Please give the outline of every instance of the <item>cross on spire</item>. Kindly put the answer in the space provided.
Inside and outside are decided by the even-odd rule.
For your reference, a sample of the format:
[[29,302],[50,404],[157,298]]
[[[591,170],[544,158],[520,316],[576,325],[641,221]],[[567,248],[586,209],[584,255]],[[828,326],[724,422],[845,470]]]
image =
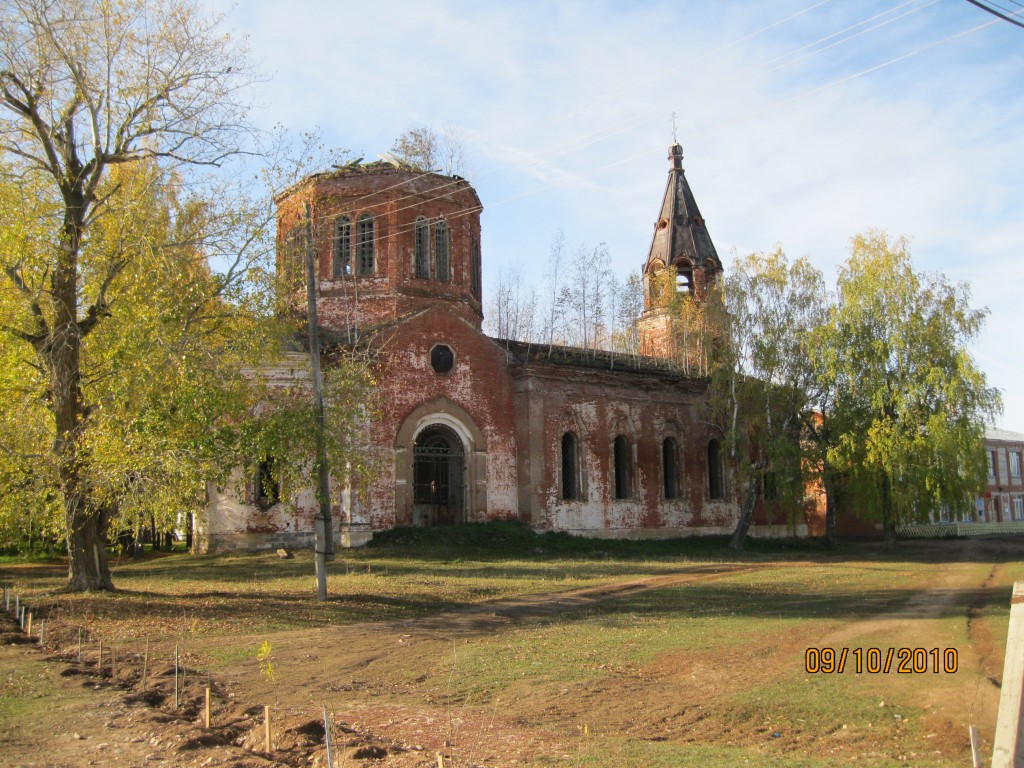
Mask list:
[[677,114],[674,110],[671,114],[672,138],[673,144],[677,143]]

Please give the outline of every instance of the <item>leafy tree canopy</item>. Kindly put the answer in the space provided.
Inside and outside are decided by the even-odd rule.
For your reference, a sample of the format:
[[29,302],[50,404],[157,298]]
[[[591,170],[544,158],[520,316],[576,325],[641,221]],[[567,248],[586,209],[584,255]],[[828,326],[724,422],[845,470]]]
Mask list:
[[1000,399],[970,355],[968,344],[980,332],[988,310],[971,308],[969,285],[950,283],[942,274],[915,271],[906,240],[871,230],[853,238],[850,257],[840,270],[836,301],[812,348],[823,386],[832,391],[833,409],[828,462],[844,473],[858,516],[883,522],[887,540],[893,542],[895,525],[923,520],[943,506],[956,510],[968,505],[984,481],[984,424],[1000,411]]

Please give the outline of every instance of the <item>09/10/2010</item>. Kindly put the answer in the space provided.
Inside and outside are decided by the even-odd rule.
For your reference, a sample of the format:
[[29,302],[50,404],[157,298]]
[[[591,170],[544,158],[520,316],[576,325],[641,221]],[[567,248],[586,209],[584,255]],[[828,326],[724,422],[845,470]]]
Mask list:
[[842,673],[848,670],[860,674],[866,672],[870,674],[889,673],[893,671],[899,674],[956,673],[958,668],[958,651],[954,648],[895,648],[881,649],[876,647],[866,648],[820,648],[811,647],[805,651],[805,672],[810,673]]

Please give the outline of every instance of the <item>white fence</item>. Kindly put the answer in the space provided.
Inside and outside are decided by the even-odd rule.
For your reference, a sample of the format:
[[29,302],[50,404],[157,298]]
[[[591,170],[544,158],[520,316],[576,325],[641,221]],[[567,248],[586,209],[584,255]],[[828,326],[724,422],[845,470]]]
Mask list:
[[1024,521],[986,522],[930,524],[903,526],[897,528],[897,535],[902,538],[929,538],[966,537],[999,534],[1024,534]]

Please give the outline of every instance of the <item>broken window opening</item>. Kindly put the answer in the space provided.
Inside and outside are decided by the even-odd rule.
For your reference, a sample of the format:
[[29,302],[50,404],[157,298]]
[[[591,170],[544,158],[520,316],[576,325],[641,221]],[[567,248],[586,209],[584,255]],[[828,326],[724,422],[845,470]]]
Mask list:
[[448,345],[442,344],[437,344],[430,350],[430,360],[433,370],[440,375],[447,375],[453,370],[454,366],[455,358],[453,350]]
[[615,499],[631,499],[631,466],[630,445],[626,438],[620,435],[615,438],[613,451]]
[[471,274],[471,293],[477,300],[481,300],[481,285],[482,281],[481,268],[481,255],[480,244],[478,236],[474,234],[471,240],[471,255],[472,259]]
[[577,438],[572,432],[567,432],[562,435],[561,446],[562,486],[562,499],[567,500],[578,500],[580,497],[579,468]]
[[711,440],[708,445],[707,454],[708,492],[710,500],[720,500],[724,498],[723,477],[723,471],[721,457],[721,453],[719,441],[715,440]]
[[334,278],[343,278],[351,275],[351,220],[346,216],[340,216],[335,223],[332,273]]
[[663,442],[662,451],[664,498],[668,500],[678,499],[679,495],[678,470],[678,452],[676,440],[668,436]]
[[274,505],[280,500],[281,490],[280,482],[275,475],[275,461],[273,457],[269,457],[261,461],[258,467],[256,478],[255,501],[260,507],[268,507]]
[[415,228],[415,276],[418,278],[424,278],[429,279],[430,275],[430,263],[429,256],[430,244],[429,240],[430,234],[430,227],[428,219],[421,216],[416,219]]
[[676,266],[676,290],[681,293],[684,292],[689,293],[693,291],[693,267],[687,262],[679,262]]
[[374,274],[374,223],[371,214],[362,214],[357,220],[356,242],[357,275],[366,276]]
[[442,219],[435,224],[435,275],[437,280],[446,282],[451,280],[450,259],[450,251],[449,230],[447,222]]

